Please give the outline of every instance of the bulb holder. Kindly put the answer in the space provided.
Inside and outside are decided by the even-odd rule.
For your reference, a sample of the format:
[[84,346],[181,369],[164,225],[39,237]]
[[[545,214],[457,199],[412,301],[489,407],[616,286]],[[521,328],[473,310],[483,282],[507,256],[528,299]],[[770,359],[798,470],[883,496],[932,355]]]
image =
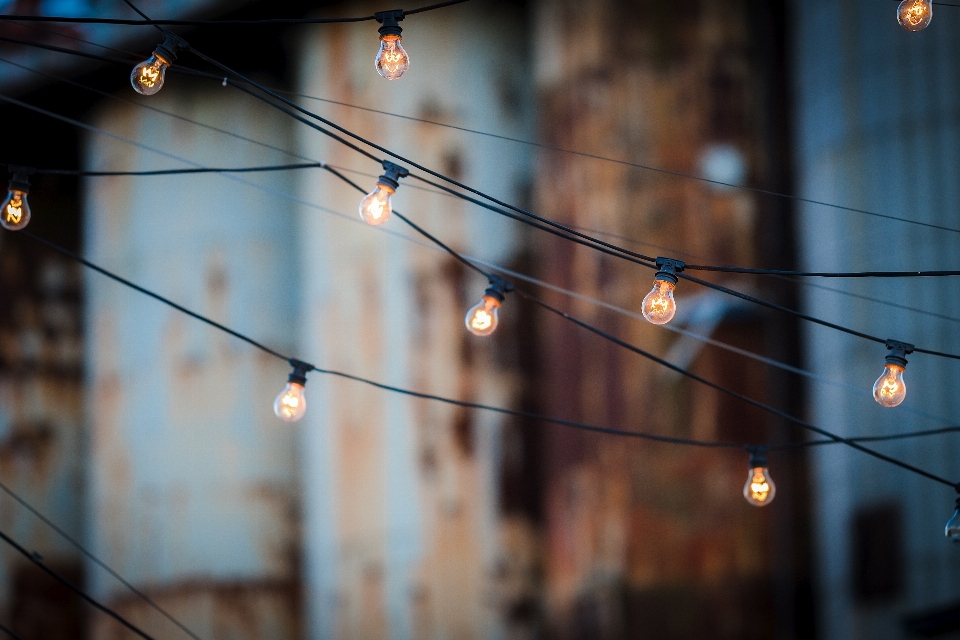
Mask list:
[[505,302],[506,294],[514,290],[513,284],[506,280],[496,275],[488,275],[488,281],[490,286],[485,290],[484,295],[494,298],[500,303]]
[[33,173],[32,169],[21,167],[10,167],[9,170],[12,175],[7,186],[9,191],[18,191],[28,195],[30,185],[29,176]]
[[682,272],[685,267],[685,262],[671,258],[657,257],[655,262],[658,270],[655,276],[654,280],[665,281],[675,285],[679,282],[676,273]]
[[385,160],[381,163],[385,173],[379,177],[377,184],[387,187],[395,191],[399,188],[399,179],[409,176],[409,169]]
[[314,366],[295,359],[291,359],[287,362],[293,367],[293,372],[288,377],[288,383],[293,383],[301,386],[305,386],[307,381],[306,374],[310,371],[315,370]]
[[388,35],[402,36],[402,29],[398,23],[404,19],[405,15],[404,10],[398,10],[383,11],[375,13],[375,18],[381,25],[378,30],[381,37]]
[[749,469],[760,468],[768,468],[767,452],[766,448],[752,446],[747,448],[747,450],[750,455],[749,464]]
[[885,358],[885,362],[889,364],[894,364],[899,366],[905,368],[907,364],[906,356],[914,352],[915,346],[909,343],[888,339],[886,342],[886,347],[890,352]]
[[171,66],[177,59],[177,52],[189,47],[188,43],[177,35],[165,30],[163,30],[164,38],[163,43],[157,46],[153,53],[164,60]]

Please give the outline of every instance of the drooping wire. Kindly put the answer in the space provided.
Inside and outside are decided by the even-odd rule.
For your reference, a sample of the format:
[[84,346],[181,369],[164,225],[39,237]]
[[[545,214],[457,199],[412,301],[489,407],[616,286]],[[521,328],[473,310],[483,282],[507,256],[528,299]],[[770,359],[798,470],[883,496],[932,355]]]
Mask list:
[[23,640],[22,638],[12,631],[12,630],[1,624],[0,625],[0,630],[15,640]]
[[[265,26],[352,23],[376,20],[374,15],[355,17],[331,18],[288,18],[237,20],[156,20],[145,18],[140,20],[108,18],[0,14],[0,21],[31,22],[48,22],[82,24],[99,24],[141,26]],[[404,11],[405,15],[411,15],[459,4],[469,0],[447,0],[447,1]],[[123,0],[142,16],[145,15],[128,0]]]
[[6,485],[0,481],[0,489],[31,513],[89,559],[107,572],[133,593],[166,618],[194,640],[203,640],[201,638],[163,608],[145,593],[138,589],[121,575],[90,551],[72,536]]
[[67,587],[97,609],[111,617],[128,629],[145,640],[155,640],[152,637],[131,622],[109,607],[101,603],[44,563],[37,553],[31,553],[12,539],[5,533],[0,530],[0,538],[15,550],[49,575]]
[[[323,163],[312,162],[293,164],[226,168],[206,167],[138,171],[95,171],[56,169],[30,169],[34,174],[59,175],[86,177],[133,176],[152,176],[213,173],[247,173],[285,171],[318,168],[324,168]],[[8,163],[10,167],[16,163]]]

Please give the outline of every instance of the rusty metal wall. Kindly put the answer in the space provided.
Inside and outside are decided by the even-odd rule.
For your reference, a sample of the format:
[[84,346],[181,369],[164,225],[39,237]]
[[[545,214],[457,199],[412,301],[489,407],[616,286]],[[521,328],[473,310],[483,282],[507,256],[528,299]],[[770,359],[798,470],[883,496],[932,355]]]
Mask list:
[[[297,430],[274,417],[271,404],[289,372],[285,363],[96,274],[87,274],[87,417],[89,429],[87,514],[90,546],[95,553],[204,637],[259,638],[297,638],[299,625],[299,512]],[[93,178],[84,182],[84,251],[93,261],[186,306],[284,351],[294,349],[298,303],[298,223],[292,203],[269,190],[291,191],[293,173],[236,176],[219,175]],[[141,146],[94,133],[86,137],[83,166],[88,169],[141,169],[191,166],[178,157],[208,166],[278,164],[289,160],[285,155],[129,105],[104,100],[90,121]],[[177,76],[149,105],[282,147],[291,145],[291,121],[257,103]],[[170,625],[105,574],[91,567],[89,584],[93,592],[156,634],[171,634]],[[95,617],[93,637],[110,638],[121,632],[112,620]]]
[[[392,395],[350,381],[317,379],[311,382],[311,400],[319,409],[305,417],[303,451],[307,607],[311,638],[497,638],[502,620],[492,589],[501,546],[497,498],[500,418]],[[396,218],[379,230],[361,224],[356,211],[361,195],[327,176],[300,183],[302,197],[346,215],[342,220],[306,207],[301,213],[304,246],[302,348],[318,363],[392,384],[467,400],[510,406],[518,391],[513,336],[520,319],[515,299],[504,303],[499,331],[487,340],[471,336],[463,329],[463,313],[481,296],[486,283],[437,250],[404,241],[390,234],[411,235]],[[311,95],[525,139],[533,134],[523,7],[509,3],[471,3],[412,17],[404,22],[403,44],[411,57],[410,71],[396,83],[381,79],[373,68],[379,37],[369,25],[332,25],[302,39],[299,90]],[[311,102],[309,106],[356,132],[509,201],[523,203],[530,179],[530,150],[524,146],[335,105]],[[517,257],[521,237],[518,228],[491,213],[422,189],[408,178],[394,197],[395,207],[457,249],[487,260],[509,262]],[[371,189],[381,167],[306,129],[297,137],[305,154],[356,171],[349,176]],[[353,12],[375,7],[350,3]]]

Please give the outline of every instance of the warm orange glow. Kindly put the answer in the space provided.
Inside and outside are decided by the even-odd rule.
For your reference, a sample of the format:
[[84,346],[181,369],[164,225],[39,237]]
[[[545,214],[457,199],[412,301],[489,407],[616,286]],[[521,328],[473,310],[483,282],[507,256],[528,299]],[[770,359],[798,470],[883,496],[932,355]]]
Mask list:
[[668,281],[656,279],[653,288],[644,298],[642,304],[642,312],[645,318],[650,322],[658,325],[665,324],[673,318],[676,312],[676,305],[673,292],[675,288],[674,284]]
[[31,217],[31,213],[26,193],[18,190],[10,190],[6,199],[0,207],[0,226],[12,231],[16,231],[22,229],[27,226]]
[[306,410],[306,404],[304,394],[304,386],[293,382],[287,384],[283,391],[277,397],[274,404],[274,412],[278,417],[287,422],[294,422],[302,418]]
[[143,95],[152,95],[158,92],[163,86],[166,70],[169,66],[169,62],[157,54],[153,54],[150,59],[136,66],[131,75],[131,84],[137,92]]
[[395,193],[391,187],[384,185],[378,183],[375,189],[361,200],[359,210],[361,218],[368,224],[375,226],[385,223],[389,218],[392,212],[391,196]]
[[493,333],[497,327],[498,321],[498,310],[500,303],[497,299],[490,296],[484,296],[482,300],[468,311],[465,318],[465,323],[468,330],[475,335],[480,336],[487,336]]
[[933,7],[932,0],[903,0],[898,7],[898,21],[903,28],[912,32],[920,31],[928,26],[932,19],[932,15]]
[[394,80],[400,78],[407,70],[409,66],[409,56],[400,44],[402,38],[398,35],[388,35],[381,36],[381,44],[376,59],[376,66],[379,74],[383,77],[389,80]]
[[12,224],[17,224],[22,220],[23,214],[23,205],[22,198],[19,192],[15,192],[14,196],[7,204],[4,210],[5,221]]
[[887,363],[884,368],[884,372],[875,383],[873,389],[873,394],[876,402],[885,407],[894,407],[902,403],[905,398],[906,392],[906,386],[903,379],[904,367],[893,363]]
[[775,486],[769,475],[768,469],[764,467],[755,467],[749,470],[747,481],[744,487],[743,493],[748,502],[755,506],[765,506],[773,500],[776,490]]

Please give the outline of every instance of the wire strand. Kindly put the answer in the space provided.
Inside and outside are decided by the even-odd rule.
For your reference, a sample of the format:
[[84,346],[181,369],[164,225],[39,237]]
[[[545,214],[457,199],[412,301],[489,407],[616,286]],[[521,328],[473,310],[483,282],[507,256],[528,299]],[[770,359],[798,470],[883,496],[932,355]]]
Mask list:
[[5,533],[0,530],[0,538],[27,559],[55,579],[63,584],[90,604],[99,610],[113,618],[125,627],[145,640],[155,640],[153,638],[121,615],[92,597],[70,581],[52,569],[42,561],[37,553],[31,553],[17,543]]
[[[325,168],[323,163],[311,162],[310,163],[226,168],[211,168],[207,167],[136,171],[92,171],[57,169],[30,169],[34,174],[61,175],[83,177],[136,176],[155,176],[189,174],[222,173],[243,173],[284,171],[317,168]],[[16,166],[13,162],[8,166]]]

